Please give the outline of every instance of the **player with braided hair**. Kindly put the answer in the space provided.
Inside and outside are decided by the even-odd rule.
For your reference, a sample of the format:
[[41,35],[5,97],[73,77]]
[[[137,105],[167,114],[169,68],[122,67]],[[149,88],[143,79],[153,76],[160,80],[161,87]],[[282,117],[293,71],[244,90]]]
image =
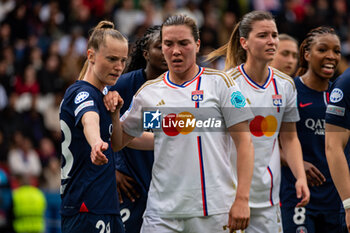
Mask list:
[[[147,195],[151,179],[151,174],[154,157],[153,151],[141,151],[126,147],[116,154],[116,172],[118,192],[121,203],[120,204],[122,219],[125,225],[126,232],[131,233],[139,233],[142,223],[142,216],[146,206],[147,199]],[[121,115],[127,110],[132,100],[133,96],[137,91],[147,80],[151,80],[156,78],[167,70],[167,65],[161,50],[160,31],[160,25],[149,27],[143,37],[136,41],[130,56],[131,58],[126,70],[128,73],[123,74],[118,80],[115,86],[109,90],[117,90],[124,101],[124,105],[121,109]]]
[[[114,160],[111,141],[114,137],[112,119],[103,102],[103,97],[107,90],[106,86],[113,86],[125,68],[128,52],[128,43],[126,38],[114,28],[114,23],[107,21],[101,21],[93,30],[88,42],[87,59],[78,80],[67,89],[60,107],[60,121],[62,137],[61,194],[62,202],[61,206],[62,228],[62,233],[94,233],[109,232],[124,233],[124,228],[121,220],[115,175]],[[97,166],[91,162],[90,156],[91,152],[105,155],[105,159],[96,162],[104,166]],[[118,98],[117,102],[122,104],[122,99]]]
[[300,66],[297,72],[297,76],[294,81],[297,89],[297,101],[300,117],[300,121],[296,123],[298,136],[302,147],[304,166],[310,191],[310,202],[304,207],[296,207],[298,200],[295,196],[294,178],[288,166],[282,166],[281,194],[280,195],[284,233],[300,232],[303,230],[310,233],[321,232],[346,232],[341,228],[345,226],[344,213],[340,213],[341,207],[341,201],[338,194],[335,189],[327,163],[325,152],[325,117],[327,104],[329,100],[329,94],[330,80],[334,75],[341,56],[340,53],[340,41],[334,29],[329,27],[322,26],[313,29],[308,33],[300,46],[299,62]]

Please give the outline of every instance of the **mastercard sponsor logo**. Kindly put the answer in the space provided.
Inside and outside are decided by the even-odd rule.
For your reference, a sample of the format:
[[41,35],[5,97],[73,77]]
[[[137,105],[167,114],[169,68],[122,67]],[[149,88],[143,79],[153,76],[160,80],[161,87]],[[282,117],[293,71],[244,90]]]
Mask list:
[[169,136],[176,136],[180,134],[186,135],[192,132],[196,127],[201,128],[210,128],[208,127],[220,128],[221,126],[221,121],[219,120],[215,120],[215,118],[210,118],[206,120],[197,120],[192,113],[188,112],[180,112],[182,113],[174,114],[176,113],[171,113],[163,117],[162,124],[162,128],[164,133]]
[[258,115],[250,122],[249,127],[250,131],[254,136],[258,137],[265,136],[269,137],[273,136],[277,129],[277,127],[278,123],[276,118],[274,116],[270,115],[264,117],[260,115]]

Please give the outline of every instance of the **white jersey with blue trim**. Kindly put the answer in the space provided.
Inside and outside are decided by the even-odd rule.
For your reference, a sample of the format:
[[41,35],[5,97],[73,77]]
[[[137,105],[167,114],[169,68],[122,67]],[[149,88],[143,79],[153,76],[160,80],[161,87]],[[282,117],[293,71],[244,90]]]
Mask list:
[[[254,170],[250,194],[250,207],[256,208],[272,206],[279,203],[279,195],[281,175],[280,166],[280,155],[278,143],[278,136],[280,128],[282,122],[295,122],[299,120],[299,116],[296,101],[297,94],[294,82],[291,77],[269,66],[269,75],[265,83],[262,85],[257,84],[248,76],[244,70],[244,64],[229,70],[227,73],[239,86],[250,105],[255,118],[249,122],[249,127],[252,137],[255,155],[254,162]],[[235,156],[233,156],[234,163],[236,163]]]
[[[154,152],[155,156],[150,187],[145,216],[178,217],[186,217],[205,216],[228,212],[234,200],[236,191],[233,179],[233,168],[230,162],[232,140],[226,128],[253,117],[244,97],[241,93],[238,85],[223,72],[206,68],[200,68],[199,73],[191,80],[181,85],[176,85],[170,81],[168,72],[156,79],[145,83],[135,95],[131,107],[121,118],[123,122],[123,130],[128,134],[136,137],[141,135],[144,130],[143,127],[154,123],[153,128],[155,135],[155,145]],[[154,111],[145,111],[146,107],[154,109]],[[146,118],[148,113],[152,113],[152,117]],[[149,118],[148,124],[142,125]],[[181,126],[182,119],[185,124]],[[177,122],[175,127],[173,122]]]

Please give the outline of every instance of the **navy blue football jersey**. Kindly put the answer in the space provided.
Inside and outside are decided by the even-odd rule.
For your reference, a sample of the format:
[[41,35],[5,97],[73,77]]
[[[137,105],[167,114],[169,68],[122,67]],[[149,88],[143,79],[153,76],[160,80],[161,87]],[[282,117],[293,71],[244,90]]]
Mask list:
[[[133,178],[137,181],[138,185],[135,187],[140,194],[140,198],[137,198],[133,204],[122,192],[124,203],[120,204],[121,214],[127,232],[134,233],[139,232],[142,224],[142,216],[146,206],[147,195],[151,179],[151,173],[154,159],[154,155],[153,151],[141,151],[125,147],[125,148],[115,154],[116,161],[115,165],[117,170],[122,172]],[[124,101],[124,105],[121,110],[121,115],[128,109],[132,101],[133,96],[146,81],[146,76],[142,69],[139,69],[122,75],[114,86],[110,88],[110,91],[115,90],[119,92]]]
[[[61,177],[61,196],[62,200],[61,209],[62,216],[70,216],[82,212],[88,212],[96,214],[119,214],[119,204],[116,186],[114,159],[113,152],[111,148],[110,139],[112,131],[112,123],[110,115],[103,103],[103,93],[95,87],[87,82],[79,80],[67,89],[60,107],[60,120],[62,135],[62,154]],[[104,153],[108,159],[108,163],[101,166],[94,165],[90,158],[91,148],[85,137],[81,120],[82,116],[89,111],[93,111],[98,113],[100,118],[100,131],[101,139],[109,144],[108,148]]]
[[[341,207],[341,201],[332,180],[326,158],[325,151],[325,118],[327,103],[329,99],[329,91],[322,92],[316,91],[311,89],[301,82],[300,77],[296,77],[295,82],[297,90],[297,101],[300,118],[300,121],[296,123],[298,136],[301,144],[303,155],[303,160],[312,163],[326,177],[326,182],[320,186],[309,187],[311,195],[309,204],[306,207],[314,210],[339,211]],[[282,175],[280,195],[282,206],[289,207],[295,207],[300,200],[296,199],[295,183],[295,179],[289,167],[282,166]]]

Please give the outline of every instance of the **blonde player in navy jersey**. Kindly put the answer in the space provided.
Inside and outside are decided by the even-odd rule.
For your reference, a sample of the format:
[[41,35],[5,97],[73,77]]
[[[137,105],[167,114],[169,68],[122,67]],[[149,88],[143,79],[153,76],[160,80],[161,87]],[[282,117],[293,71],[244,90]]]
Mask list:
[[[168,18],[163,24],[161,30],[162,50],[170,70],[154,80],[146,82],[135,95],[131,107],[122,117],[122,128],[119,132],[123,134],[116,149],[120,149],[134,137],[140,136],[145,128],[154,127],[154,163],[152,171],[152,178],[141,232],[145,233],[186,232],[232,232],[239,229],[244,229],[248,226],[250,213],[248,204],[250,186],[253,168],[253,150],[247,122],[252,116],[245,99],[235,82],[224,73],[216,70],[201,67],[196,64],[196,55],[199,50],[200,43],[198,29],[193,19],[184,15],[175,15]],[[232,167],[230,161],[232,138],[237,148],[237,167]],[[114,96],[106,101],[111,111],[115,110],[119,96],[114,92]],[[234,186],[233,175],[234,170],[238,175],[238,185]],[[92,154],[92,159],[100,161],[100,155]],[[113,120],[119,123],[119,110]],[[211,128],[206,128],[202,125],[216,125]],[[147,107],[154,110],[147,111]]]
[[[118,78],[122,74],[128,56],[128,43],[125,37],[115,29],[113,23],[106,21],[101,21],[93,30],[88,42],[87,59],[78,80],[67,89],[60,107],[60,120],[62,135],[61,195],[62,201],[61,207],[62,227],[62,233],[105,233],[114,232],[123,233],[124,229],[120,214],[111,141],[113,129],[112,121],[110,114],[104,106],[103,99],[107,85],[114,85]],[[89,156],[92,151],[102,153],[106,156],[102,166],[97,166],[93,164]]]
[[311,194],[309,203],[304,207],[295,207],[299,201],[295,196],[295,189],[293,186],[295,179],[287,166],[282,166],[282,178],[280,195],[282,207],[283,228],[285,233],[293,233],[303,230],[309,233],[326,232],[333,233],[342,232],[345,225],[344,213],[341,213],[341,201],[333,183],[328,166],[325,153],[325,123],[326,107],[329,100],[329,92],[330,80],[334,75],[341,56],[340,53],[340,41],[334,29],[323,26],[311,30],[306,36],[300,47],[300,57],[299,61],[300,65],[295,82],[298,93],[297,100],[298,108],[301,120],[297,123],[297,133],[302,146],[304,165]]
[[270,13],[261,11],[253,11],[243,16],[240,22],[236,25],[227,44],[208,55],[208,59],[213,59],[222,55],[226,56],[225,67],[229,76],[237,82],[251,106],[255,118],[249,121],[249,128],[253,141],[255,154],[254,171],[250,193],[250,201],[251,213],[250,224],[245,232],[269,232],[273,233],[282,232],[279,202],[280,170],[280,155],[278,145],[278,134],[287,161],[296,179],[296,196],[301,199],[297,206],[305,206],[308,202],[310,196],[303,165],[300,143],[297,136],[295,122],[299,120],[298,111],[296,107],[296,90],[293,80],[288,76],[269,66],[276,52],[278,44],[278,33],[274,19]]

